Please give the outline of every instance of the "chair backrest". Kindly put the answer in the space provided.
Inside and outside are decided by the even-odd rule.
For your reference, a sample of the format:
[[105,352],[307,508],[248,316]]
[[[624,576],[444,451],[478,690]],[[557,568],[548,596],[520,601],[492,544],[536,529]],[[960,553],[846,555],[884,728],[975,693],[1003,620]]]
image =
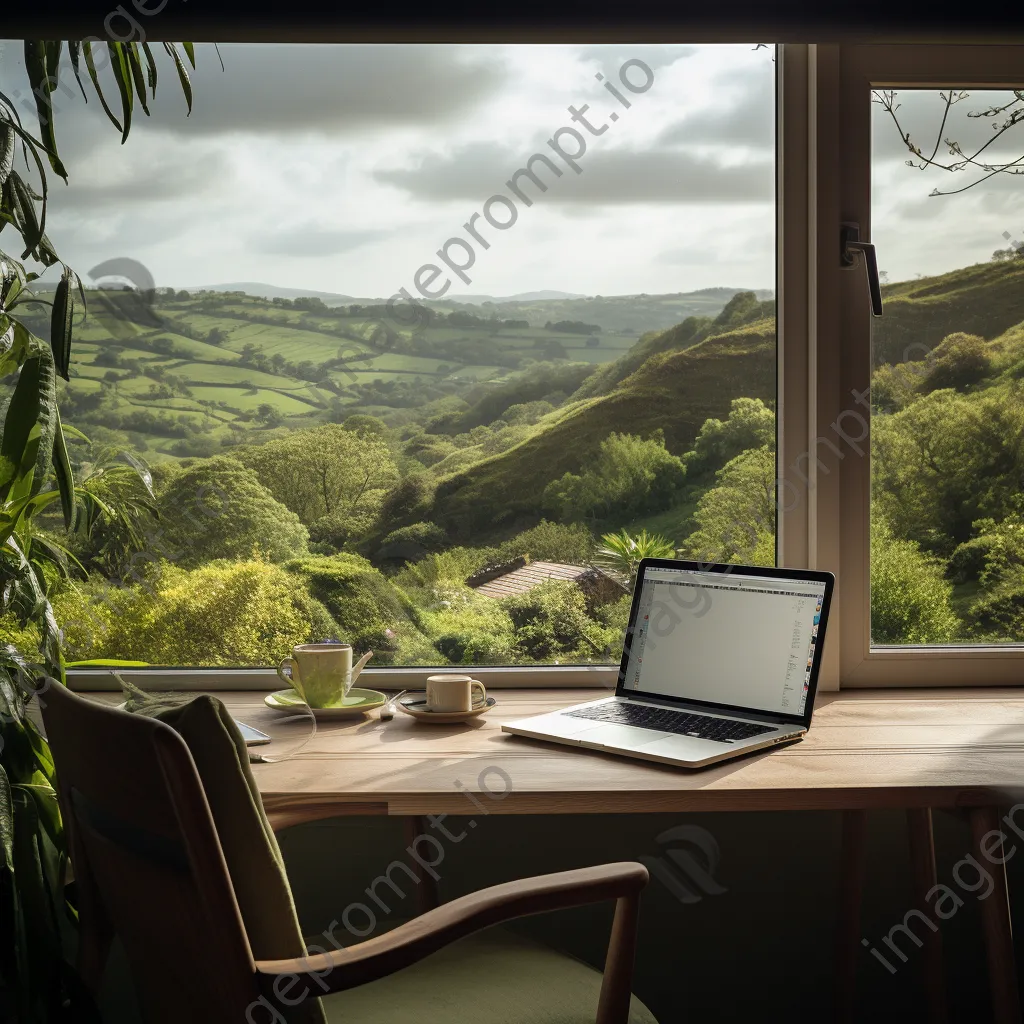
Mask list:
[[[122,939],[147,1021],[246,1021],[246,1010],[260,997],[252,954],[210,808],[188,746],[169,724],[124,712],[78,696],[54,682],[39,695],[43,718],[57,770],[58,788],[86,930],[112,930]],[[105,915],[106,921],[86,920],[87,915]]]

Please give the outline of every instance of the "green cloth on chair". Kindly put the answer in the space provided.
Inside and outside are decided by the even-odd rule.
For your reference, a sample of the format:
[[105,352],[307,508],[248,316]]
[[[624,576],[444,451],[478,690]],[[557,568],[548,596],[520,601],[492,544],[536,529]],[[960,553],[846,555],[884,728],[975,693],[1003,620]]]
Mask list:
[[[594,1024],[602,977],[599,972],[571,957],[499,927],[470,936],[391,976],[342,993],[322,998],[329,1024]],[[628,1024],[658,1024],[651,1012],[634,996]]]
[[[203,694],[186,703],[141,709],[175,729],[186,743],[194,761],[210,807],[253,955],[256,960],[286,959],[307,954],[279,846],[269,824],[249,762],[247,748],[237,726],[220,700]],[[280,1007],[280,1011],[290,1024],[324,1024],[325,1018],[319,1000],[308,1000],[294,1008]]]
[[[467,938],[398,973],[340,994],[304,999],[298,1006],[278,1008],[289,1024],[479,1024],[594,1024],[602,976],[590,966],[499,927]],[[190,750],[209,804],[255,960],[285,959],[307,955],[280,850],[263,808],[242,735],[221,701],[204,694],[184,704],[144,706],[141,710],[177,730]],[[652,1014],[634,997],[629,1024],[658,1024]]]

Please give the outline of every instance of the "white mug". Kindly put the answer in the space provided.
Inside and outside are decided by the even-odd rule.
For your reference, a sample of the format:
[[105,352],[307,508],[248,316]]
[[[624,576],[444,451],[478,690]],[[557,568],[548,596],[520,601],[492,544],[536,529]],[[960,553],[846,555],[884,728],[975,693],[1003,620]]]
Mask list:
[[465,675],[444,674],[427,677],[426,702],[428,710],[441,713],[467,712],[473,710],[474,705],[473,696],[475,688],[480,690],[480,703],[487,699],[486,689],[482,683]]

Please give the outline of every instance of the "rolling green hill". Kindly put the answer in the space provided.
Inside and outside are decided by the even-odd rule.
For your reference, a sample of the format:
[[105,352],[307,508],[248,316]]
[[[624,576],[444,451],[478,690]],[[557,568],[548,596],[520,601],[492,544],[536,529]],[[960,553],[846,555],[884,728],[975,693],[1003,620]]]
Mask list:
[[611,431],[644,435],[663,429],[668,450],[680,454],[690,448],[701,426],[709,417],[726,417],[733,397],[746,396],[775,401],[775,319],[764,318],[678,351],[656,352],[607,394],[571,402],[540,424],[535,434],[510,450],[439,481],[428,518],[444,526],[452,536],[500,534],[541,518],[541,495],[546,484],[569,471],[579,471]]
[[883,286],[883,317],[874,323],[873,360],[875,366],[920,359],[950,333],[961,331],[992,339],[1024,320],[1024,259],[975,265],[936,277]]

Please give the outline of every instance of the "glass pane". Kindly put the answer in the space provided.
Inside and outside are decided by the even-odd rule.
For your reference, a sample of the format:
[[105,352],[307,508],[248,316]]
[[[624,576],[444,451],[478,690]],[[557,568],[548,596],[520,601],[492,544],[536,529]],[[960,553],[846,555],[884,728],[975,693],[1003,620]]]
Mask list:
[[[115,520],[99,512],[68,542],[88,576],[53,585],[71,659],[124,658],[169,665],[270,665],[300,642],[335,638],[375,653],[370,665],[617,663],[633,569],[643,553],[774,565],[775,393],[775,50],[761,45],[593,45],[384,46],[221,45],[197,45],[191,117],[168,64],[149,118],[138,108],[125,146],[95,100],[84,104],[68,67],[55,96],[57,136],[71,184],[54,188],[48,231],[61,256],[80,271],[89,299],[88,318],[78,318],[70,384],[60,386],[65,419],[89,439],[71,443],[79,478],[126,514]],[[26,92],[16,46],[4,52],[0,89]],[[25,308],[31,328],[46,337],[48,311]],[[150,499],[130,467],[148,465],[155,497]],[[52,273],[36,291],[51,296]]]
[[876,92],[873,123],[872,236],[878,250],[885,303],[884,317],[873,326],[872,418],[871,636],[874,644],[1021,643],[1024,639],[1024,154],[1024,92],[952,89]]

